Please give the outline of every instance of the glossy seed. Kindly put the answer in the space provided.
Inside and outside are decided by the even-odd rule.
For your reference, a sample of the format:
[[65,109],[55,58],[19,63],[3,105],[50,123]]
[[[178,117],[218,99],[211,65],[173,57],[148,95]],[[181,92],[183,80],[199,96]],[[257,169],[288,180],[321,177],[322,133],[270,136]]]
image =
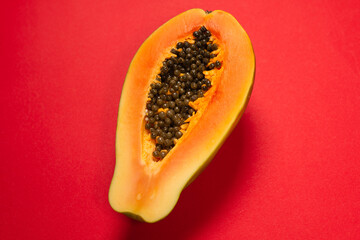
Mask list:
[[178,139],[183,135],[181,131],[177,131],[175,134],[175,137]]
[[221,62],[220,61],[216,61],[215,64],[216,68],[218,68],[218,70],[221,66]]
[[183,47],[183,43],[182,42],[178,42],[176,46],[178,49]]
[[167,154],[167,152],[163,151],[160,152],[160,157],[161,159],[165,158],[165,157]]
[[160,157],[160,152],[157,150],[156,149],[153,153],[153,156],[156,158]]
[[158,144],[163,144],[164,142],[164,138],[160,136],[161,137],[159,137],[156,139]]

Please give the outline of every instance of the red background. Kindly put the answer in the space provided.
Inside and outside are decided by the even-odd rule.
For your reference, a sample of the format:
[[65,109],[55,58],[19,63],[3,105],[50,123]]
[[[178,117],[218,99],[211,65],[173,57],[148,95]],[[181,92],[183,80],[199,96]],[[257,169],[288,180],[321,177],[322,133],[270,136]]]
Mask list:
[[[0,7],[0,125],[0,192],[0,239],[254,239],[360,239],[360,82],[360,1],[347,1],[238,1],[188,0],[163,2],[134,0],[128,1],[35,1],[12,1]],[[115,161],[114,146],[117,114],[122,85],[129,64],[139,46],[160,25],[177,14],[194,7],[211,10],[222,9],[234,15],[246,30],[252,40],[257,60],[256,79],[252,96],[244,116],[209,166],[198,179],[183,192],[176,207],[166,219],[154,224],[139,223],[113,211],[108,204],[107,196]]]

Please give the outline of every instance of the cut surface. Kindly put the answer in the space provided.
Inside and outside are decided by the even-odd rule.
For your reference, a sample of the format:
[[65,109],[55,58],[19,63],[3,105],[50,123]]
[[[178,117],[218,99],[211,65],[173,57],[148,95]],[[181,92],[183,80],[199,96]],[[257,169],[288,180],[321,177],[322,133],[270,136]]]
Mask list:
[[[202,9],[192,9],[177,16],[166,23],[157,30],[145,41],[136,54],[131,64],[124,84],[120,103],[116,142],[116,165],[112,182],[110,187],[109,200],[112,207],[117,211],[130,214],[149,222],[155,222],[168,215],[176,203],[183,188],[207,165],[237,122],[242,114],[246,105],[252,89],[255,66],[255,60],[251,43],[246,33],[235,19],[228,13],[217,10],[207,14]],[[169,52],[174,46],[200,28],[204,25],[213,35],[222,51],[221,57],[223,66],[212,80],[213,87],[207,92],[201,104],[194,103],[192,107],[198,111],[196,120],[193,125],[189,125],[186,133],[162,161],[154,162],[146,144],[144,123],[146,103],[150,85],[156,77],[164,59],[169,56]]]

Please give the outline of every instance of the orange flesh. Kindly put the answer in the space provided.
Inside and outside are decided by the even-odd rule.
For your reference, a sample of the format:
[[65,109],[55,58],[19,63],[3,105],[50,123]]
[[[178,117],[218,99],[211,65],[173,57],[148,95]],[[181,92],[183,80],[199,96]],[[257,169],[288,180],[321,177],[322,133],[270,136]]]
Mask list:
[[[175,205],[181,191],[192,178],[209,162],[242,114],[247,103],[252,87],[255,68],[255,60],[251,43],[246,33],[235,19],[228,13],[221,11],[215,11],[209,14],[200,9],[192,9],[172,19],[157,30],[143,44],[135,56],[130,66],[123,88],[120,104],[116,144],[116,165],[109,195],[110,204],[116,211],[127,212],[140,216],[146,221],[152,222],[166,216]],[[168,56],[171,48],[200,28],[203,24],[210,31],[218,44],[220,53],[215,59],[222,62],[222,67],[211,77],[212,87],[206,92],[205,97],[199,99],[192,104],[193,108],[197,109],[197,113],[190,123],[186,132],[175,146],[161,162],[153,162],[151,156],[154,146],[148,139],[148,135],[144,128],[145,107],[150,84],[153,80],[161,67],[162,60]]]
[[[160,160],[161,162],[167,158],[171,157],[172,152],[175,151],[176,146],[179,144],[189,135],[191,136],[191,131],[201,117],[212,97],[216,91],[216,87],[217,85],[223,70],[223,66],[219,69],[215,68],[208,71],[206,70],[202,73],[206,76],[204,77],[210,80],[212,85],[210,89],[204,93],[204,97],[199,98],[193,102],[188,103],[196,112],[192,117],[188,118],[185,122],[185,124],[181,125],[181,131],[183,134],[182,138],[177,139],[175,146],[171,149],[164,159]],[[142,159],[145,163],[147,165],[153,164],[152,161],[157,162],[159,161],[153,157],[152,154],[155,149],[155,145],[156,141],[150,137],[150,132],[145,129],[145,122],[144,120],[142,131]],[[223,54],[221,42],[215,38],[217,37],[211,36],[210,41],[218,45],[218,49],[211,53],[218,55],[216,57],[210,59],[209,63],[215,63],[216,60],[222,62],[223,58]],[[193,44],[194,40],[192,33],[183,39],[180,39],[176,42],[180,42],[187,41]],[[160,65],[167,58],[174,55],[168,52],[160,60]],[[168,109],[159,108],[158,112],[163,111],[167,111]],[[158,72],[150,78],[154,80]],[[148,93],[150,89],[150,85],[148,86]],[[172,46],[169,48],[173,48],[176,46]],[[146,102],[150,98],[146,98]]]

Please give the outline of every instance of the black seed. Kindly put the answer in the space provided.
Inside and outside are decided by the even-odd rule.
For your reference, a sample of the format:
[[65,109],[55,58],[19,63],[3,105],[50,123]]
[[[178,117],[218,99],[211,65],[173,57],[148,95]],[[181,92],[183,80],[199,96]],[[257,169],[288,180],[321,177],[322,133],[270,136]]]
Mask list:
[[157,150],[156,149],[153,153],[153,156],[156,158],[160,157],[160,152]]
[[173,92],[175,93],[172,93],[172,97],[174,100],[178,99],[179,95],[177,92]]
[[164,73],[168,72],[169,68],[167,66],[163,66],[162,68],[162,72],[166,72]]
[[172,53],[177,55],[179,52],[175,49],[173,48],[169,51]]
[[145,125],[145,129],[149,130],[151,126],[150,123],[146,123]]
[[164,142],[164,138],[160,136],[160,137],[157,138],[157,143],[159,144],[163,144]]
[[201,40],[201,43],[204,48],[208,47],[207,46],[207,42],[206,39],[202,39],[204,40]]
[[176,80],[172,79],[169,83],[170,86],[172,86],[176,84]]
[[186,78],[188,81],[192,81],[193,79],[193,77],[188,73],[187,72]]
[[199,32],[197,31],[196,30],[193,34],[194,37],[197,38],[200,36]]
[[169,139],[165,139],[165,145],[167,146],[171,146],[172,145],[172,141]]
[[175,137],[179,139],[182,135],[183,135],[181,131],[178,131],[175,133]]
[[175,102],[175,104],[179,107],[181,107],[183,103],[182,102],[180,99],[176,99]]
[[216,68],[218,68],[218,70],[221,66],[222,65],[220,61],[216,61],[215,64]]
[[211,81],[208,79],[204,79],[203,82],[203,84],[206,84],[207,86],[211,86]]
[[163,151],[160,152],[160,157],[161,159],[165,158],[165,157],[167,154],[167,152]]
[[190,99],[192,101],[196,101],[198,97],[197,95],[192,95]]
[[199,29],[203,32],[206,32],[207,30],[205,26],[203,26]]
[[157,105],[160,106],[165,102],[161,99],[158,99],[157,101]]
[[151,138],[154,139],[156,138],[156,134],[155,133],[151,133]]
[[176,126],[180,126],[182,123],[182,121],[181,120],[178,120],[174,121],[174,122]]
[[178,49],[183,47],[183,43],[182,42],[178,42],[176,46],[177,50]]
[[192,113],[195,113],[194,109],[190,108],[188,111],[189,114],[192,115],[194,114]]
[[186,76],[185,75],[181,75],[183,76],[180,76],[180,81],[185,81],[186,80]]
[[148,117],[152,117],[154,114],[154,112],[150,110],[149,110],[147,114]]
[[179,70],[175,70],[174,73],[175,76],[179,76],[180,75],[180,71]]
[[169,107],[170,108],[174,108],[175,106],[175,102],[173,101],[171,101],[168,103]]
[[150,93],[154,94],[155,96],[157,94],[157,90],[154,88],[153,87],[150,91]]
[[213,58],[217,56],[217,55],[212,53],[211,55],[210,53],[210,58]]
[[152,111],[157,112],[159,107],[156,105],[152,105]]
[[205,71],[206,68],[205,68],[204,64],[202,64],[198,67],[198,71],[202,72]]
[[158,124],[159,127],[161,128],[165,126],[165,125],[164,121],[159,121]]
[[166,138],[169,139],[171,139],[173,135],[171,132],[167,132],[166,134]]
[[174,112],[176,113],[180,112],[180,108],[177,106],[175,107],[174,108]]
[[185,94],[187,98],[190,98],[192,95],[191,91],[187,91],[189,92],[185,92],[187,93]]
[[171,123],[171,119],[167,117],[166,117],[164,121],[166,126],[169,126]]
[[187,41],[185,41],[183,45],[186,49],[187,48],[190,46],[190,43]]
[[182,88],[179,89],[179,94],[181,95],[185,93],[185,90]]
[[203,79],[204,75],[202,73],[198,72],[196,76],[198,80],[199,78],[199,80]]
[[212,45],[212,50],[214,51],[218,49],[218,47],[216,43],[215,43],[213,44]]
[[163,119],[161,120],[165,119],[166,114],[164,113],[166,112],[161,111],[163,112],[161,112],[158,114],[160,119]]
[[154,123],[155,121],[156,120],[152,117],[149,118],[149,123]]
[[166,114],[167,117],[171,118],[175,115],[175,111],[173,110],[168,110]]
[[197,84],[194,82],[191,83],[191,88],[193,89],[197,89]]
[[160,152],[162,148],[161,149],[161,145],[157,144],[156,143],[156,148],[155,149]]
[[209,63],[208,69],[212,70],[215,66],[214,62],[213,64],[212,62],[210,65]]
[[186,100],[185,98],[183,102],[184,104],[186,106],[189,104],[190,100],[186,98]]
[[168,66],[170,67],[175,64],[174,63],[172,60],[168,60],[167,65]]
[[[186,58],[186,53],[183,51],[179,52],[179,55],[177,56],[181,57],[177,59],[177,63],[180,64],[182,64],[184,61],[185,56]],[[183,60],[180,60],[181,59]]]

